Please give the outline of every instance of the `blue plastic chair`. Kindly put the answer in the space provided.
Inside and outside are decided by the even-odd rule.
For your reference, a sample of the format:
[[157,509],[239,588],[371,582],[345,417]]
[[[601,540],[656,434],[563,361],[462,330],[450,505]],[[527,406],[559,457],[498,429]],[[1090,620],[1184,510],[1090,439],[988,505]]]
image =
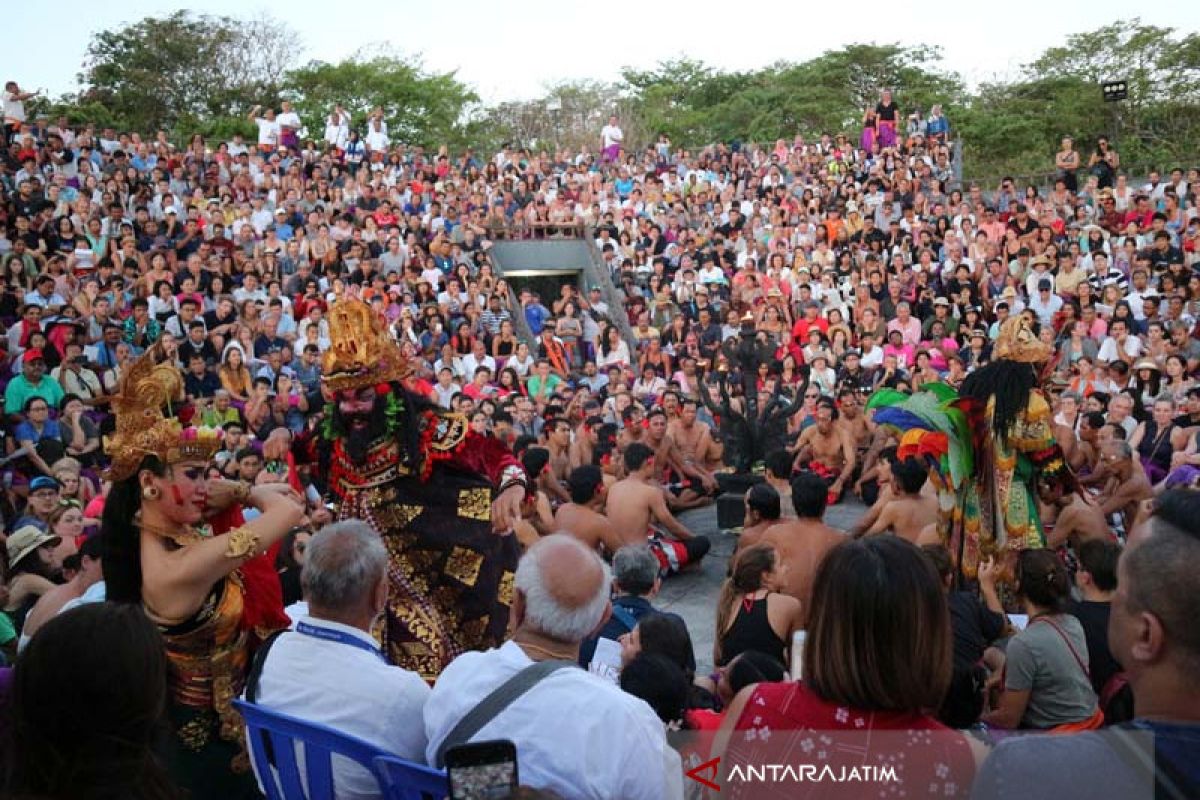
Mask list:
[[447,773],[393,756],[381,756],[374,759],[372,763],[373,771],[383,791],[383,800],[439,800],[448,796],[450,791]]
[[[331,758],[335,754],[352,760],[373,773],[373,760],[388,755],[378,747],[324,725],[305,721],[239,699],[232,702],[247,723],[247,736],[258,776],[269,800],[327,800],[335,796]],[[295,746],[298,741],[304,749],[303,778]]]

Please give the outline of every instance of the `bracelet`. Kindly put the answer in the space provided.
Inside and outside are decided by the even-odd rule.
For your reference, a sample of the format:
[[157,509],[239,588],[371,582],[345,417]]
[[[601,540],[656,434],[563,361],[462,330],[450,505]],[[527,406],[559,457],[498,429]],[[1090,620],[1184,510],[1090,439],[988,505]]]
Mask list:
[[247,527],[243,526],[232,530],[228,532],[228,544],[225,554],[227,558],[238,559],[253,555],[258,548],[260,542],[256,533]]
[[530,488],[528,483],[523,476],[522,477],[508,480],[501,484],[497,492],[497,496],[502,495],[506,490],[515,486],[518,486],[522,488],[526,495],[530,494]]

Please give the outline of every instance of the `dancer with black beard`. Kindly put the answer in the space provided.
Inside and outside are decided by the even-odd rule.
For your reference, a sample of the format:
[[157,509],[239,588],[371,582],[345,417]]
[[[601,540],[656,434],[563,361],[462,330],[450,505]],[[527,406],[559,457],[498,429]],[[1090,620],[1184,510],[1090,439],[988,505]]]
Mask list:
[[348,299],[332,307],[329,314],[331,346],[324,357],[322,382],[329,402],[319,429],[295,443],[298,459],[318,463],[320,475],[339,502],[338,517],[364,519],[380,534],[388,551],[390,591],[382,642],[388,660],[433,680],[457,654],[498,645],[506,633],[519,543],[511,534],[529,489],[524,470],[503,442],[471,431],[466,417],[439,408],[403,388],[412,368],[380,319],[364,302]]

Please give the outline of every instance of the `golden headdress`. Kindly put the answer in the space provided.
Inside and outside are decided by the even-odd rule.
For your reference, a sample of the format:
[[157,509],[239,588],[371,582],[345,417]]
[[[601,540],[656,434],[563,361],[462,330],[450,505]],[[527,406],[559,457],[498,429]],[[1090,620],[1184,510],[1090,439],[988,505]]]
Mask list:
[[398,345],[389,333],[383,319],[365,303],[357,299],[345,299],[330,307],[328,317],[331,344],[323,356],[322,369],[322,380],[329,389],[335,392],[360,388],[403,379],[411,370],[411,366]]
[[208,460],[219,449],[221,440],[220,431],[215,429],[185,428],[178,419],[164,416],[161,408],[184,397],[182,377],[177,367],[169,361],[156,363],[162,355],[161,348],[156,345],[130,364],[124,372],[112,404],[115,414],[115,432],[104,439],[105,449],[112,462],[104,477],[116,482],[133,475],[145,457],[152,454],[166,465],[191,460]]
[[993,359],[1004,359],[1025,363],[1043,363],[1050,359],[1052,352],[1051,347],[1038,338],[1023,315],[1015,315],[1009,317],[1001,326],[993,351]]

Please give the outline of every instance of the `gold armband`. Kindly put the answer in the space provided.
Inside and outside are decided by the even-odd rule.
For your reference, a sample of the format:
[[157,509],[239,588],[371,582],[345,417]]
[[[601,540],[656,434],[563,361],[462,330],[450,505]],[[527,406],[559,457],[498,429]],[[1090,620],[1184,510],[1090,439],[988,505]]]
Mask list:
[[240,504],[245,504],[249,497],[251,492],[251,488],[249,483],[242,481],[238,481],[234,496],[234,501]]
[[239,527],[228,532],[228,543],[225,555],[233,559],[244,558],[254,555],[258,549],[259,543],[259,538],[252,530],[246,527]]

